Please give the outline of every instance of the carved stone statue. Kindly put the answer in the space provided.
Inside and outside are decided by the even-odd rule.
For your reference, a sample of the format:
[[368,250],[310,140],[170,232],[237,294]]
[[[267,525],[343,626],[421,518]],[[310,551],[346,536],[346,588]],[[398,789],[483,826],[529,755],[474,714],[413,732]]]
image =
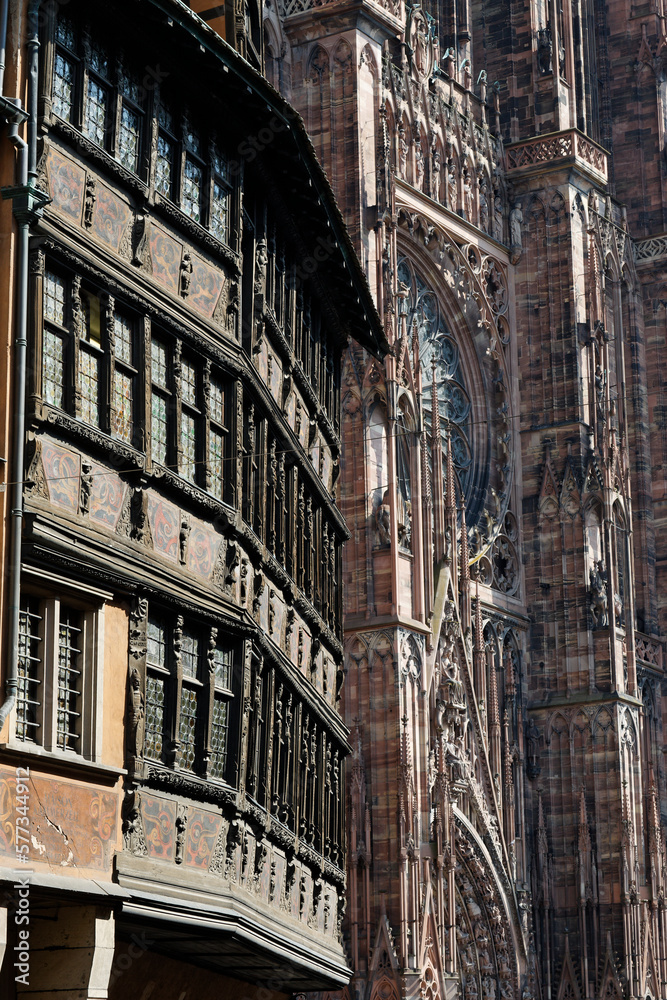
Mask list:
[[479,178],[479,226],[484,232],[489,233],[489,219],[490,215],[489,211],[488,184],[486,173],[482,171]]
[[602,561],[598,561],[595,567],[590,569],[590,609],[594,624],[594,627],[605,627],[609,625],[608,614],[607,574]]
[[547,74],[552,72],[552,57],[553,47],[550,29],[548,28],[538,29],[537,50],[538,65],[541,74]]
[[431,197],[436,201],[440,202],[441,170],[441,156],[439,146],[435,144],[432,151],[431,162]]
[[388,547],[391,543],[391,512],[389,491],[386,491],[376,512],[376,522],[380,544]]
[[520,201],[516,201],[509,215],[510,243],[510,255],[512,264],[517,264],[521,258],[522,250],[522,233],[523,215]]
[[140,756],[143,750],[144,734],[144,697],[141,688],[141,678],[137,666],[132,666],[130,674],[129,697],[129,722],[128,747],[131,754],[136,757]]
[[189,294],[193,268],[191,257],[189,251],[186,250],[183,256],[180,267],[180,295],[186,299]]

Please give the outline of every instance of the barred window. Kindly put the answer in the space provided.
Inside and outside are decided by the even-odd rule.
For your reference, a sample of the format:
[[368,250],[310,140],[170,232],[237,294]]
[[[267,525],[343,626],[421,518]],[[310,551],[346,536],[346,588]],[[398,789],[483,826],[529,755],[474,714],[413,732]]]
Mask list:
[[40,633],[41,619],[38,602],[35,598],[24,597],[21,602],[19,616],[18,677],[16,716],[16,735],[19,740],[38,742],[40,722],[39,721],[41,673],[41,649],[42,641]]
[[[94,706],[98,681],[97,659],[101,643],[99,634],[103,628],[103,609],[99,606],[88,610],[61,602],[60,597],[23,594],[20,600],[19,613],[17,701],[13,712],[12,738],[24,745],[40,746],[51,752],[57,751],[86,756],[93,761],[99,758],[102,743],[101,720],[95,717]],[[58,591],[68,588],[65,580],[53,577],[54,585]],[[26,571],[27,575],[39,576],[41,586],[50,575],[42,571],[38,574]]]
[[58,643],[58,683],[57,706],[57,745],[60,750],[78,750],[78,743],[81,737],[81,681],[82,673],[80,659],[82,650],[80,644],[81,629],[79,616],[69,608],[61,608]]

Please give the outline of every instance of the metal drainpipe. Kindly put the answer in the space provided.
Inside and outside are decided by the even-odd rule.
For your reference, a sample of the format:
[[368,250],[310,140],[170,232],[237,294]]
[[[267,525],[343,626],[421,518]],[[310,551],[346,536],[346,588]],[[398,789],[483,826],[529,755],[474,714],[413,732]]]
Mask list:
[[[22,537],[26,379],[27,357],[27,315],[29,218],[23,213],[17,218],[18,230],[17,257],[16,315],[14,347],[14,444],[10,471],[9,550],[8,596],[9,614],[7,641],[8,657],[7,661],[6,698],[0,709],[0,731],[16,701],[18,684],[18,657],[21,551]],[[28,145],[18,134],[19,126],[24,117],[23,113],[9,123],[7,136],[17,152],[18,185],[27,189],[28,175]],[[20,103],[17,99],[16,104],[20,110]]]
[[1,0],[0,5],[0,95],[4,94],[4,76],[6,61],[6,45],[8,21],[8,12],[9,0]]

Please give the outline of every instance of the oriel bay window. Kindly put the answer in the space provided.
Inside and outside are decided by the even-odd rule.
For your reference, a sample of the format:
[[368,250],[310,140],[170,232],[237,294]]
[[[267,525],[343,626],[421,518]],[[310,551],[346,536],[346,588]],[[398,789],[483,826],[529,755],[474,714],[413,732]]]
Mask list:
[[337,865],[341,860],[340,765],[340,749],[317,715],[276,666],[253,652],[250,683],[251,697],[248,716],[248,741],[246,759],[246,794],[304,841]]
[[77,275],[67,275],[46,267],[42,282],[41,369],[34,389],[44,404],[63,410],[78,420],[141,450],[147,448],[153,463],[164,466],[228,504],[235,500],[230,464],[230,424],[232,412],[232,383],[226,374],[199,353],[195,354],[167,331],[153,328],[144,318],[110,295],[83,286]]
[[223,780],[233,783],[235,779],[238,714],[235,710],[234,689],[238,693],[240,685],[234,676],[236,663],[240,660],[236,646],[224,642],[216,627],[200,627],[179,616],[172,620],[158,613],[150,613],[147,627],[145,757],[206,778]]

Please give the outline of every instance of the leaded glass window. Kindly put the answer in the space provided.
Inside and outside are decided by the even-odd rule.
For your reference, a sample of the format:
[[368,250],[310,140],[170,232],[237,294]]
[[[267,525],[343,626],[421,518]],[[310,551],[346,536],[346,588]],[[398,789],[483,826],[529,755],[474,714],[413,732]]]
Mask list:
[[113,431],[115,435],[128,443],[132,443],[133,431],[132,409],[133,405],[133,387],[134,377],[116,368],[114,375],[114,392],[113,396],[114,416],[114,426]]
[[194,770],[196,758],[196,737],[198,692],[192,688],[183,686],[181,693],[179,731],[180,750],[178,756],[178,763],[180,767],[190,771]]
[[185,162],[182,188],[181,205],[183,211],[195,221],[199,222],[201,218],[202,170],[202,168],[189,157],[186,157]]
[[114,327],[115,355],[116,359],[124,362],[129,365],[133,365],[133,324],[128,318],[120,314],[114,315]]
[[42,391],[45,402],[60,408],[64,406],[64,346],[62,334],[45,327],[43,340],[42,375]]
[[152,339],[151,346],[152,380],[157,385],[167,389],[167,374],[168,352],[166,345],[155,339]]
[[81,402],[81,417],[85,422],[98,426],[99,422],[99,376],[100,360],[93,352],[82,346],[79,355],[79,367]]
[[183,412],[181,418],[181,442],[182,464],[182,474],[193,483],[196,479],[197,463],[197,436],[196,419],[188,413]]
[[191,632],[184,630],[182,635],[181,658],[183,677],[186,678],[197,679],[199,674],[199,661],[200,649],[199,638]]
[[146,658],[148,672],[146,686],[145,752],[148,757],[159,760],[163,757],[165,712],[165,678],[167,674],[167,631],[165,625],[158,619],[149,616],[147,627],[147,651]]
[[75,73],[74,65],[61,52],[56,52],[54,64],[54,73],[52,99],[53,103],[53,112],[58,116],[68,122],[71,122],[74,97]]
[[124,105],[121,110],[120,125],[118,137],[118,158],[123,166],[134,173],[138,171],[139,157],[140,129],[140,119],[138,114]]
[[162,759],[163,752],[165,698],[165,686],[163,677],[147,676],[146,693],[145,753],[147,757],[157,760]]
[[209,763],[209,775],[214,778],[225,779],[227,766],[229,723],[229,704],[226,699],[216,696],[214,701],[210,744],[211,752]]
[[64,325],[65,291],[65,284],[63,279],[59,276],[51,272],[46,272],[44,280],[44,301],[43,310],[44,318],[61,326]]
[[33,742],[37,740],[39,724],[41,674],[41,647],[40,626],[42,619],[39,613],[38,602],[32,598],[22,598],[19,615],[18,658],[18,681],[16,711],[16,737],[20,740]]
[[167,403],[165,399],[154,392],[151,399],[151,452],[153,461],[166,464],[168,453],[168,432]]
[[225,464],[226,452],[227,430],[226,399],[225,388],[219,380],[212,378],[210,388],[209,400],[210,414],[210,423],[208,465],[210,481],[210,491],[219,499],[224,499]]
[[160,135],[158,139],[156,163],[156,180],[155,184],[157,192],[170,199],[172,195],[174,150],[173,144],[165,137]]
[[183,401],[194,406],[197,406],[197,374],[195,365],[184,359],[182,363],[181,390]]
[[227,187],[217,180],[215,180],[213,186],[213,194],[211,204],[210,228],[213,235],[226,244],[229,240],[229,212],[228,208],[229,194]]
[[84,113],[83,131],[91,140],[101,146],[105,146],[106,125],[108,104],[108,92],[107,88],[91,77],[89,78]]
[[58,642],[57,707],[57,745],[59,749],[77,751],[80,738],[81,700],[81,672],[80,665],[81,645],[81,630],[79,616],[74,612],[61,606]]

